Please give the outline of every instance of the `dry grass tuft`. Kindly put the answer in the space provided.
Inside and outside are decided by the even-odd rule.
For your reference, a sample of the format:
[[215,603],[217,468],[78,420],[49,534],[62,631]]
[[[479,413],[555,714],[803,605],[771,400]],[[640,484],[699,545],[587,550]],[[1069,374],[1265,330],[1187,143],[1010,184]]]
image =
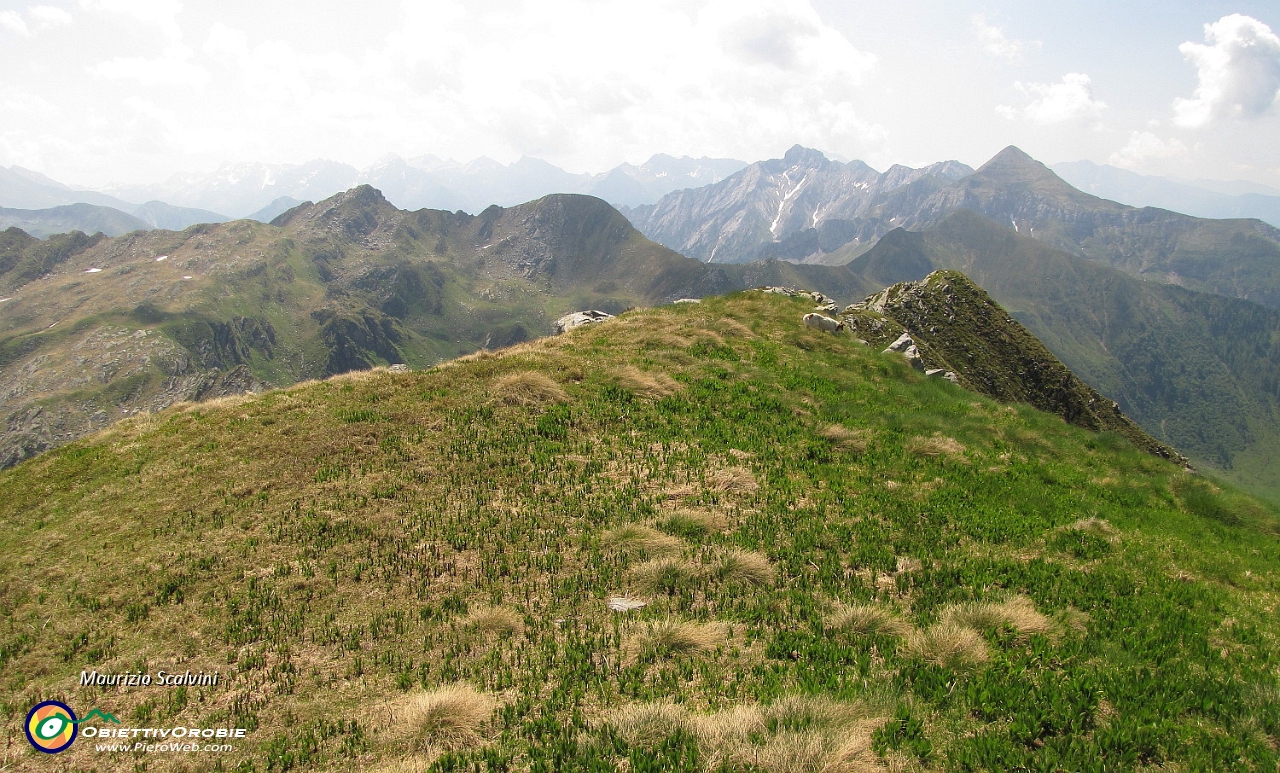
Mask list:
[[766,556],[753,552],[735,550],[727,553],[718,560],[715,570],[715,576],[723,582],[754,586],[765,586],[771,584],[775,577],[775,569]]
[[933,664],[954,668],[960,668],[986,662],[989,658],[985,641],[979,632],[971,628],[948,622],[942,622],[926,630],[912,632],[907,638],[904,648],[907,654]]
[[605,720],[607,725],[613,729],[615,733],[629,744],[650,748],[655,747],[679,731],[687,729],[689,725],[689,714],[683,707],[667,702],[647,703],[625,705],[611,712]]
[[1106,538],[1113,536],[1117,533],[1117,529],[1104,519],[1100,519],[1095,517],[1079,520],[1067,527],[1073,530]]
[[536,371],[521,371],[504,375],[493,382],[492,390],[499,401],[507,405],[530,406],[551,403],[566,402],[570,397],[556,381],[544,374]]
[[859,454],[865,452],[868,446],[867,431],[850,429],[838,424],[831,424],[821,429],[818,434],[829,441],[838,448],[855,452]]
[[708,770],[716,770],[724,766],[749,764],[754,755],[749,752],[754,740],[766,735],[767,730],[762,712],[757,706],[736,706],[710,715],[699,715],[691,718],[691,728],[696,736]]
[[965,447],[953,438],[937,435],[930,437],[918,437],[909,441],[906,447],[914,455],[928,458],[947,457],[957,460],[965,460]]
[[[189,408],[184,409],[184,412],[192,408],[207,409],[228,409],[237,407],[258,397],[258,395],[251,393],[238,393],[240,394],[229,395],[213,398],[197,403],[192,403]],[[340,377],[333,377],[336,379]]]
[[838,608],[826,621],[826,627],[835,632],[857,636],[872,636],[879,635],[903,638],[909,635],[913,631],[911,625],[886,608],[874,605],[857,604]]
[[473,611],[462,620],[462,628],[487,636],[511,636],[523,632],[524,624],[522,616],[514,610],[506,607],[483,607]]
[[628,643],[628,649],[636,656],[670,657],[702,654],[711,651],[724,642],[727,633],[725,624],[717,622],[709,623],[698,623],[668,619],[646,624],[643,630],[633,636]]
[[629,705],[612,711],[605,723],[627,742],[653,749],[678,731],[691,732],[696,739],[704,770],[745,769],[782,773],[809,771],[828,773],[867,773],[886,769],[871,749],[872,733],[885,719],[867,717],[861,706],[806,696],[785,697],[768,706],[740,705],[710,714],[696,714],[668,702]]
[[751,493],[758,490],[759,486],[750,470],[740,467],[715,470],[707,476],[706,483],[707,487],[714,490],[727,493]]
[[633,366],[627,366],[615,372],[615,379],[619,386],[640,397],[658,399],[670,396],[680,391],[681,385],[665,373],[657,372],[645,372]]
[[754,338],[758,337],[755,332],[743,323],[735,319],[727,317],[722,317],[716,324],[720,331],[735,337],[750,338]]
[[416,758],[405,758],[386,761],[371,769],[371,773],[426,773],[435,759],[435,754]]
[[941,612],[941,622],[981,630],[994,630],[1011,629],[1023,639],[1037,634],[1051,636],[1057,632],[1051,620],[1037,611],[1032,600],[1022,596],[1013,596],[1002,601],[973,602],[948,607]]
[[631,568],[627,573],[629,581],[637,587],[652,593],[662,592],[671,593],[695,583],[701,576],[701,566],[677,557],[660,557],[645,562]]
[[658,528],[668,534],[689,539],[701,538],[711,534],[724,531],[728,526],[727,519],[720,514],[704,510],[684,509],[677,509],[659,518],[655,523]]
[[818,731],[804,731],[802,732],[783,732],[772,737],[755,755],[755,767],[768,773],[808,773],[826,770],[828,761],[837,749],[836,739],[830,734]]
[[768,726],[782,730],[803,730],[819,728],[843,727],[859,717],[858,706],[841,703],[823,697],[794,695],[781,698],[762,710],[764,719]]
[[669,553],[681,550],[684,544],[678,539],[648,526],[636,524],[628,524],[607,531],[600,536],[602,546],[620,550],[637,550],[655,554]]
[[497,700],[464,683],[455,683],[427,692],[410,695],[399,701],[393,715],[417,748],[424,749],[434,745],[450,749],[455,749],[476,744],[481,740],[480,731],[497,706]]

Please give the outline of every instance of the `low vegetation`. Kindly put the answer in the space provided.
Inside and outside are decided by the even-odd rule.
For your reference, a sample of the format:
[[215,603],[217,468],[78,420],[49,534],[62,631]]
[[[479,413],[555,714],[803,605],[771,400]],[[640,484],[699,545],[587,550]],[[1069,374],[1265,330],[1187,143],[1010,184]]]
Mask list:
[[[1005,405],[911,370],[901,358],[799,324],[811,303],[754,292],[645,311],[445,367],[410,373],[372,372],[134,419],[0,473],[0,708],[8,739],[0,769],[53,769],[24,744],[21,724],[30,706],[49,697],[167,726],[248,728],[234,752],[207,758],[98,753],[81,739],[57,759],[63,770],[96,771],[699,771],[1275,770],[1280,760],[1280,529],[1276,510],[1111,436],[1095,434],[1023,405]],[[219,670],[219,685],[176,691],[79,687],[80,671]],[[618,379],[622,368],[668,377],[680,388],[658,396]]]

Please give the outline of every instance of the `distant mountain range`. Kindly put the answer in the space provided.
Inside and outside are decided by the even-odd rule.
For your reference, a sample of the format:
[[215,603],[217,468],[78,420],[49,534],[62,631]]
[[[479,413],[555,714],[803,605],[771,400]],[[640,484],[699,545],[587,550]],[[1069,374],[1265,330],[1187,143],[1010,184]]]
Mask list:
[[[625,163],[603,174],[572,174],[541,160],[526,158],[505,166],[486,157],[464,164],[427,156],[407,160],[392,156],[364,170],[336,162],[316,160],[299,165],[241,164],[224,166],[210,174],[178,173],[162,184],[114,186],[102,191],[78,190],[22,167],[0,168],[0,207],[32,211],[20,214],[0,214],[0,227],[16,226],[39,236],[76,229],[116,236],[142,227],[180,230],[194,224],[223,222],[240,217],[266,222],[305,200],[318,201],[363,183],[375,186],[399,207],[412,210],[427,208],[476,213],[491,205],[509,206],[555,193],[582,193],[600,197],[620,207],[652,203],[671,191],[714,183],[746,166],[745,162],[727,159],[676,157],[659,154],[640,166]],[[42,210],[73,204],[98,207],[46,212]]]
[[754,163],[716,184],[670,193],[655,204],[623,210],[635,225],[650,238],[689,256],[715,263],[746,263],[768,256],[803,262],[825,262],[819,258],[847,244],[870,244],[893,227],[879,211],[886,196],[905,187],[937,189],[973,173],[971,168],[954,161],[942,162],[918,170],[896,165],[881,174],[859,160],[843,164],[826,158],[822,153],[796,145],[783,158]]
[[714,185],[669,194],[654,205],[627,210],[628,216],[646,236],[692,256],[719,263],[742,263],[768,256],[841,266],[869,249],[880,237],[898,227],[917,230],[934,226],[956,210],[968,209],[1059,249],[1109,265],[1139,277],[1280,307],[1280,229],[1251,219],[1218,220],[1198,218],[1154,208],[1137,208],[1082,193],[1016,147],[1007,148],[975,172],[953,161],[913,170],[897,166],[880,175],[859,162],[839,165],[817,152],[796,146],[782,159],[758,162]]
[[1280,190],[1261,185],[1200,180],[1187,182],[1145,175],[1107,165],[1100,165],[1084,160],[1051,165],[1051,169],[1074,187],[1096,196],[1139,207],[1157,207],[1199,217],[1214,218],[1255,218],[1280,228]]
[[282,197],[317,201],[361,184],[373,185],[398,207],[411,210],[426,208],[476,213],[491,205],[510,206],[554,193],[580,193],[594,195],[619,206],[651,203],[670,191],[714,183],[746,166],[745,162],[728,159],[673,157],[659,154],[642,165],[623,164],[603,174],[572,174],[544,161],[525,157],[507,166],[486,157],[462,164],[428,155],[408,160],[392,156],[363,170],[328,160],[314,160],[301,165],[242,164],[226,165],[211,174],[180,174],[159,185],[116,186],[105,191],[124,200],[158,199],[180,206],[201,208],[247,218]]

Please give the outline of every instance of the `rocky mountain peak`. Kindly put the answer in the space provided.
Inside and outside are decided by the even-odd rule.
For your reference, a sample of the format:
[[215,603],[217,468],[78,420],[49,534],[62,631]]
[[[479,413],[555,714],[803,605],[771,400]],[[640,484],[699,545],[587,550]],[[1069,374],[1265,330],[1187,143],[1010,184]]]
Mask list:
[[977,174],[1010,182],[1037,183],[1051,183],[1069,188],[1063,181],[1046,166],[1015,146],[1008,146],[978,169]]
[[789,166],[821,166],[831,162],[822,152],[795,144],[784,154],[783,161]]

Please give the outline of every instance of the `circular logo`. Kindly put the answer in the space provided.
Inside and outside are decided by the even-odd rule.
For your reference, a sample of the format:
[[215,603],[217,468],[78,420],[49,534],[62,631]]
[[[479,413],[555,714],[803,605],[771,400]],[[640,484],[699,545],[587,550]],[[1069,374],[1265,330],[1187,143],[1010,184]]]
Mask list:
[[51,700],[42,702],[33,707],[28,714],[25,725],[26,736],[34,748],[38,751],[51,754],[61,752],[70,747],[77,735],[76,715],[66,704]]

